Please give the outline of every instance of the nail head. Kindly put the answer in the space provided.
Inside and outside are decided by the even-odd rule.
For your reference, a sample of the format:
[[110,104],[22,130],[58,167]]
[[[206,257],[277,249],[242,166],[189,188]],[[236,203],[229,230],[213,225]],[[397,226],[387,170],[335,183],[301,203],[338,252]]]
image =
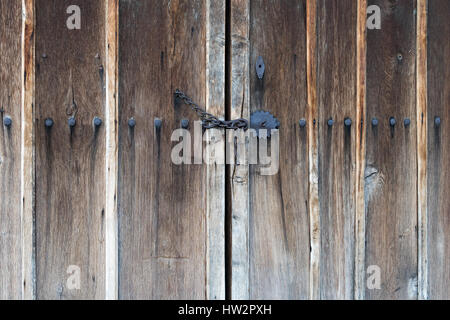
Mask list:
[[435,123],[436,127],[439,127],[441,123],[441,118],[439,117],[435,117]]
[[74,127],[76,124],[76,119],[74,117],[70,117],[68,120],[68,123],[69,127]]
[[352,120],[350,118],[346,118],[344,121],[344,123],[346,127],[350,127],[352,123]]
[[6,116],[3,121],[3,122],[6,127],[10,127],[12,125],[12,121],[11,117],[7,116]]
[[189,120],[185,119],[182,119],[181,122],[181,126],[183,129],[187,129],[189,126]]
[[160,129],[162,125],[162,120],[158,118],[155,118],[154,121],[155,128]]
[[49,128],[53,126],[54,122],[51,118],[47,118],[45,121],[45,126]]
[[128,121],[128,124],[130,128],[134,128],[136,124],[136,120],[134,118],[130,118]]
[[307,125],[305,124],[307,124],[305,119],[301,119],[299,122],[300,127],[303,128]]
[[95,117],[93,121],[94,125],[97,127],[98,127],[102,124],[102,120],[98,117]]
[[333,126],[334,122],[334,120],[333,119],[329,119],[327,123],[329,127],[330,125],[330,127]]
[[392,127],[396,125],[396,121],[394,117],[391,117],[389,121],[390,125],[391,127],[392,125]]
[[404,123],[405,127],[409,126],[411,124],[411,120],[409,118],[405,118],[407,119],[404,119]]
[[372,121],[372,125],[374,126],[378,126],[379,122],[377,118],[373,118]]

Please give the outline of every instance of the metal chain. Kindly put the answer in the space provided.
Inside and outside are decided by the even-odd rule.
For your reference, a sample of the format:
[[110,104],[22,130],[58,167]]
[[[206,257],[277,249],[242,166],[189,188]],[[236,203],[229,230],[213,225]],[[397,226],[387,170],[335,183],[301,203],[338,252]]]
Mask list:
[[247,130],[249,126],[248,125],[248,120],[242,118],[228,121],[218,119],[217,117],[207,112],[201,108],[188,96],[177,88],[175,92],[175,97],[181,100],[193,110],[198,116],[202,121],[202,127],[206,129],[217,128],[234,129],[234,130],[238,129],[242,129]]

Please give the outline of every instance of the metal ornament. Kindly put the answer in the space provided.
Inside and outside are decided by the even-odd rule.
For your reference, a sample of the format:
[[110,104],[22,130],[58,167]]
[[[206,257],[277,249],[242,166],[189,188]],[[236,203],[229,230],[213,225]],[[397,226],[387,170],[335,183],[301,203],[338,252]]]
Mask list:
[[263,59],[260,55],[257,59],[256,64],[256,72],[259,79],[262,80],[264,76],[265,70],[265,64]]
[[260,129],[267,129],[267,137],[271,137],[271,130],[278,129],[279,129],[280,125],[280,123],[270,112],[260,110],[262,111],[257,111],[251,114],[250,123],[250,127],[255,130],[256,130],[257,136],[260,137],[259,132]]

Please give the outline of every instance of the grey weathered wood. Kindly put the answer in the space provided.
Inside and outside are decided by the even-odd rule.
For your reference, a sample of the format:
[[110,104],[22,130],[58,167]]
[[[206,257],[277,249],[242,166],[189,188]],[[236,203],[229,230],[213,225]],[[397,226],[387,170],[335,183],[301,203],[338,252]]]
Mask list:
[[[428,235],[429,299],[450,299],[450,222],[448,218],[450,210],[450,199],[448,195],[450,187],[449,167],[450,163],[450,67],[448,60],[450,53],[450,2],[443,0],[428,0],[428,166]],[[438,115],[441,119],[441,125],[437,127],[434,120]]]
[[[308,204],[308,132],[306,128],[300,128],[299,120],[307,117],[306,52],[306,1],[281,1],[276,6],[270,1],[250,1],[249,36],[250,112],[261,110],[269,111],[280,120],[280,166],[277,174],[267,176],[261,175],[261,165],[250,166],[249,181],[250,194],[248,243],[249,249],[249,299],[305,299],[309,298],[310,238]],[[256,74],[256,61],[259,56],[263,57],[266,66],[264,77],[261,81]]]
[[[81,30],[69,30],[66,25],[66,9],[73,2],[54,0],[36,0],[36,30],[36,85],[35,89],[36,117],[36,273],[37,299],[103,299],[105,295],[105,271],[104,230],[105,208],[105,62],[105,2],[85,0],[77,2],[81,9]],[[68,290],[67,281],[70,275],[66,272],[71,265],[78,266],[80,270],[80,290]],[[97,128],[93,126],[93,118],[97,116],[103,119],[103,125]],[[67,122],[70,116],[76,116],[76,125],[71,131]],[[48,128],[44,125],[45,119],[50,117],[55,121],[53,127]]]
[[[319,128],[319,175],[320,223],[321,242],[320,263],[320,298],[325,299],[352,299],[354,295],[354,226],[355,212],[354,201],[355,167],[356,107],[357,61],[356,56],[357,50],[357,2],[353,0],[338,1],[320,0],[318,4],[317,36],[318,64],[318,115],[317,124]],[[353,119],[353,124],[350,128],[343,125],[346,117]],[[334,124],[331,128],[326,123],[330,118],[334,119]]]
[[[230,187],[228,191],[231,211],[231,244],[227,244],[231,246],[231,298],[236,300],[245,299],[249,299],[250,292],[249,273],[249,173],[249,165],[244,163],[240,164],[237,163],[230,165],[229,176],[228,176]],[[230,76],[228,80],[231,88],[231,92],[230,119],[244,118],[249,119],[250,113],[250,95],[249,50],[249,10],[250,0],[232,0],[230,8],[231,47]]]
[[[371,0],[367,3],[380,6],[382,14],[382,30],[368,30],[367,39],[367,121],[375,117],[379,119],[378,127],[367,124],[366,148],[365,198],[366,202],[366,269],[372,265],[379,266],[381,273],[381,289],[372,289],[366,288],[365,299],[417,299],[418,264],[417,211],[417,121],[416,117],[416,19],[414,15],[415,0],[399,1],[394,4],[387,0]],[[389,117],[395,117],[397,123],[394,128],[389,125]],[[403,123],[405,118],[411,118],[410,126],[405,127]]]
[[[171,160],[172,143],[170,139],[174,129],[180,128],[180,119],[190,119],[190,132],[194,134],[193,121],[198,119],[188,107],[179,102],[175,103],[173,95],[176,88],[182,89],[198,103],[219,116],[224,114],[224,55],[225,51],[224,22],[224,1],[175,1],[120,1],[119,59],[119,193],[119,298],[188,299],[223,298],[225,293],[224,282],[224,238],[224,201],[222,191],[224,187],[224,168],[201,165],[174,165]],[[127,123],[130,117],[136,118],[136,127],[130,128]],[[154,118],[162,119],[161,129],[154,126]]]
[[[21,30],[22,26],[21,11],[21,1],[1,0],[0,5],[0,299],[22,299],[22,258],[21,215],[21,134],[22,127],[21,122],[21,89],[22,85],[21,54]],[[4,126],[3,122],[6,117],[10,117],[13,121],[11,127]]]

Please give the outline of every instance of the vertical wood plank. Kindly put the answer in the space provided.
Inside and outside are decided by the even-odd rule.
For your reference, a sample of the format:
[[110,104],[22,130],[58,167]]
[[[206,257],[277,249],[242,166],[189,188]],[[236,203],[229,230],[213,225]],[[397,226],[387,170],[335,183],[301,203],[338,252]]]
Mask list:
[[[189,107],[174,99],[173,94],[176,88],[183,90],[195,101],[220,117],[224,115],[224,69],[225,39],[224,32],[225,6],[224,1],[120,1],[119,54],[119,199],[119,299],[199,299],[224,297],[224,271],[216,268],[224,268],[224,220],[223,190],[224,186],[224,169],[197,165],[174,165],[171,159],[172,146],[171,136],[174,129],[180,128],[180,119],[189,119],[191,136],[194,132],[194,120],[199,120]],[[129,118],[136,119],[136,127],[128,127]],[[154,126],[155,117],[162,121],[161,126]]]
[[[368,0],[369,5],[377,5],[381,8],[382,20],[381,30],[368,30],[367,39],[367,119],[377,118],[379,122],[378,126],[368,125],[366,135],[365,199],[366,203],[366,269],[370,266],[378,266],[381,273],[381,289],[366,288],[365,299],[417,299],[418,252],[417,225],[417,123],[422,120],[416,118],[416,29],[415,0],[400,1],[393,3],[387,0]],[[396,118],[396,126],[390,126],[390,117]],[[403,124],[406,117],[412,121],[410,125]]]
[[23,77],[22,88],[22,123],[21,160],[21,193],[22,255],[22,298],[28,300],[36,298],[36,285],[35,278],[36,274],[35,265],[35,227],[34,223],[35,213],[35,151],[34,128],[35,90],[35,61],[34,0],[22,0],[22,9],[24,16],[22,20],[22,73]]
[[[212,300],[225,299],[225,208],[225,164],[213,164],[207,166],[206,194],[207,208],[206,214],[207,224],[207,250],[206,254],[207,264],[207,280],[206,287],[207,291],[206,298]],[[206,101],[206,111],[223,119],[225,118],[225,31],[226,9],[225,0],[206,0]],[[211,138],[207,136],[207,142]],[[225,130],[221,133],[225,135]]]
[[[37,299],[103,299],[105,295],[105,271],[104,230],[105,208],[105,70],[105,1],[78,0],[81,11],[81,30],[69,30],[65,22],[70,15],[65,12],[72,2],[55,0],[36,0],[36,168],[36,247]],[[80,289],[72,288],[66,284],[69,276],[80,275]],[[68,117],[76,118],[76,127],[70,128],[68,124]],[[100,117],[104,124],[94,127],[93,117]],[[48,118],[53,118],[53,127],[44,125]]]
[[[448,169],[450,165],[450,66],[448,62],[450,55],[450,2],[443,0],[428,0],[428,65],[427,69],[428,89],[428,185],[428,201],[428,251],[429,299],[450,299],[450,221],[449,217],[450,207],[450,198],[448,194],[450,187],[450,173]],[[437,125],[435,121],[436,116],[441,119],[441,124]]]
[[[249,299],[250,290],[249,277],[249,171],[249,164],[231,164],[228,178],[230,183],[230,197],[229,199],[231,207],[231,269],[232,280],[231,283],[231,298],[235,300]],[[231,38],[231,46],[230,77],[228,80],[231,87],[231,98],[230,119],[245,118],[250,119],[250,101],[249,46],[249,38],[250,0],[232,0],[230,8]]]
[[[339,1],[319,0],[318,5],[318,82],[319,170],[320,174],[319,183],[321,243],[320,256],[320,298],[325,299],[352,299],[354,295],[354,232],[355,207],[354,193],[355,169],[356,122],[357,73],[355,67],[357,63],[357,28],[357,2],[352,0]],[[344,126],[344,121],[347,117],[353,121],[351,127]],[[330,118],[335,122],[332,126],[327,125]]]
[[366,32],[367,6],[367,0],[358,0],[357,11],[357,55],[357,64],[356,111],[356,120],[355,125],[357,125],[356,136],[356,171],[355,176],[356,180],[355,187],[355,211],[356,215],[355,220],[355,299],[363,299],[365,290],[365,229],[366,219],[365,215],[364,188],[365,160],[366,144],[366,128],[367,124],[366,113]]
[[309,190],[308,197],[309,205],[310,245],[311,249],[310,256],[309,299],[316,300],[320,298],[320,249],[321,245],[320,232],[320,214],[319,191],[319,175],[318,128],[317,121],[318,117],[317,94],[317,0],[307,0],[307,22],[306,26],[307,30],[307,79],[308,101],[308,150],[309,172]]
[[[249,69],[250,75],[250,112],[259,110],[270,111],[280,121],[279,170],[275,175],[261,175],[261,165],[250,165],[249,187],[250,191],[249,218],[249,257],[250,261],[249,280],[250,299],[305,299],[309,298],[310,258],[310,238],[308,204],[308,133],[307,128],[299,126],[299,120],[307,118],[306,33],[306,1],[281,1],[275,7],[271,1],[250,1],[249,35],[250,39]],[[259,79],[256,74],[256,62],[259,55],[263,58],[266,66],[263,79]]]
[[[22,271],[21,267],[22,261],[21,210],[20,204],[21,188],[21,137],[22,133],[21,116],[21,89],[22,85],[21,34],[22,27],[21,10],[21,1],[1,0],[0,5],[0,200],[0,299],[22,299]],[[8,126],[4,125],[4,120],[8,117],[12,120],[12,124]]]
[[428,133],[427,128],[428,115],[427,114],[427,0],[417,0],[417,4],[416,57],[417,61],[416,72],[417,81],[416,98],[417,109],[416,113],[417,125],[417,187],[418,217],[418,298],[423,300],[428,298],[428,226],[427,199],[427,150],[428,152],[427,137]]
[[105,46],[106,50],[106,110],[105,114],[106,136],[106,170],[105,174],[106,178],[106,196],[105,219],[105,295],[106,299],[118,299],[118,228],[117,205],[118,154],[118,58],[118,0],[106,0],[106,12],[105,16],[106,40]]

